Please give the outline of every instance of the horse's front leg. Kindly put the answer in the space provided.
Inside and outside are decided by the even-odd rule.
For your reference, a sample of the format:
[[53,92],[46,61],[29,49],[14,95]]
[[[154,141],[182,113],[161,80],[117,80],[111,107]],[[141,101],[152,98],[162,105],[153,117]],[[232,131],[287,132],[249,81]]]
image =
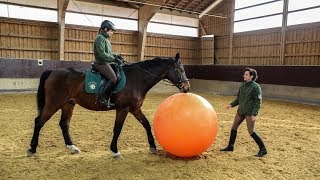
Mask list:
[[123,126],[125,120],[128,114],[129,110],[129,108],[124,108],[126,109],[117,110],[116,113],[116,117],[113,132],[113,136],[110,148],[112,152],[113,157],[116,158],[120,158],[121,156],[120,152],[118,150],[117,146],[117,142]]
[[131,112],[138,121],[142,124],[145,129],[146,130],[149,144],[149,147],[150,145],[149,149],[151,153],[157,153],[156,145],[155,144],[153,135],[151,131],[151,127],[149,122],[141,110],[141,108],[140,108],[136,110],[132,112]]

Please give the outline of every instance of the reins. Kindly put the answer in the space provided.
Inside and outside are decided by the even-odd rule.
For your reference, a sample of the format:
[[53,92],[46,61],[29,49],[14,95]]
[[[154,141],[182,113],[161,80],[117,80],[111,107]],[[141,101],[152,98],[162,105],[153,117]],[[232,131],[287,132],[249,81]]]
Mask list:
[[148,74],[158,78],[165,82],[169,83],[171,84],[161,83],[162,84],[169,86],[178,86],[176,85],[175,85],[168,80],[166,79],[164,79],[152,73],[151,72],[144,69],[136,65],[134,64],[136,63],[131,63],[126,61],[122,61],[125,62],[123,63],[127,65],[131,65],[135,67]]

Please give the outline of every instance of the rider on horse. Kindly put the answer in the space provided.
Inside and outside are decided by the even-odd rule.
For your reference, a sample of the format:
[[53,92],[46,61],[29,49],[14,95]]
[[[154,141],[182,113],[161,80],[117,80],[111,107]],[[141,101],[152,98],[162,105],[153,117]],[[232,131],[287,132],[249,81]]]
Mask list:
[[114,87],[117,82],[117,77],[110,64],[116,63],[120,64],[122,63],[121,56],[112,53],[112,47],[110,42],[109,37],[111,37],[116,30],[115,26],[111,21],[105,20],[101,23],[101,26],[99,30],[99,33],[96,37],[94,43],[94,65],[95,69],[101,73],[104,77],[108,78],[108,80],[102,80],[102,84],[101,85],[102,91],[99,91],[98,98],[97,97],[98,101],[101,105],[108,107],[112,107],[116,105],[110,101],[110,99],[111,93]]

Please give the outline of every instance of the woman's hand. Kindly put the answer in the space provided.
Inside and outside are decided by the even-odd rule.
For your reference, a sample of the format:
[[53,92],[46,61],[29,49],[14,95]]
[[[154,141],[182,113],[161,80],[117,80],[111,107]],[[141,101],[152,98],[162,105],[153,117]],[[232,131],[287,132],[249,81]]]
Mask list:
[[122,65],[124,63],[122,57],[117,56],[115,57],[115,61],[118,65]]

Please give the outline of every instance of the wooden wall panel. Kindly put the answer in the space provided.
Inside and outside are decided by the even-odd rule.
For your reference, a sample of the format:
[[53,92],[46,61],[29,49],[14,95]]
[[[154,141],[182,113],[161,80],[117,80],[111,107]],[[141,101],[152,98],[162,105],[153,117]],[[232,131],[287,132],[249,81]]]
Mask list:
[[255,65],[272,65],[280,63],[280,43],[281,35],[279,29],[270,32],[268,31],[261,31],[254,34],[250,34],[246,33],[243,34],[239,33],[234,35],[233,40],[233,50],[232,59],[231,63],[235,65],[248,65],[246,64]]
[[[234,34],[233,41],[232,58],[231,62],[228,61],[229,55],[229,36],[227,30],[223,31],[228,35],[215,35],[214,46],[215,64],[220,65],[316,65],[320,65],[320,23],[311,23],[294,26],[289,26],[286,33],[285,58],[283,64],[280,60],[280,51],[281,29],[279,28],[261,30]],[[0,18],[0,57],[22,59],[46,59],[57,60],[59,47],[58,38],[58,27],[56,23],[30,21],[4,18]],[[212,62],[212,55],[208,44],[202,45],[201,39],[176,36],[153,34],[148,34],[145,51],[145,59],[151,59],[157,56],[170,57],[174,57],[177,52],[180,52],[184,64],[207,64]],[[67,25],[65,32],[65,60],[88,61],[93,61],[93,42],[97,33],[97,29],[80,26],[71,26]],[[121,54],[127,61],[132,62],[138,61],[137,38],[137,32],[129,31],[117,31],[111,39],[113,46],[113,51]],[[209,21],[206,16],[204,23],[220,23],[224,19]]]
[[[230,37],[230,20],[215,17],[205,16],[200,20],[207,34],[215,34],[215,55],[216,59],[215,64],[222,65],[300,65],[320,65],[320,22],[300,25],[288,26],[286,30],[284,59],[282,63],[281,59],[281,27],[277,28],[238,33],[233,34],[232,49],[232,56],[231,61],[228,61],[229,55],[230,45],[229,41]],[[223,16],[230,17],[231,0],[226,0],[211,11],[214,14],[220,14]],[[200,35],[203,35],[202,30]]]
[[55,24],[53,23],[40,22],[16,20],[5,18],[0,18],[0,57],[12,58],[25,59],[57,59],[58,55],[58,38],[57,34],[58,30]]
[[200,46],[199,48],[200,43],[199,38],[193,38],[177,36],[172,36],[166,35],[166,36],[155,34],[151,34],[151,33],[147,35],[147,36],[145,52],[145,59],[152,59],[158,56],[165,57],[175,57],[176,53],[180,53],[182,59],[183,64],[201,64],[201,57],[199,52]]
[[215,43],[214,47],[215,55],[215,64],[219,65],[223,64],[227,64],[228,63],[229,45],[229,36],[217,36],[214,41]]
[[285,52],[285,65],[320,65],[320,23],[312,23],[314,24],[309,24],[309,26],[300,26],[292,27],[288,28],[287,32]]
[[[203,25],[204,30],[205,28],[206,35],[211,35],[212,34],[216,36],[218,35],[221,36],[225,35],[229,35],[230,29],[230,21],[231,1],[229,0],[225,0],[222,2],[209,12],[210,13],[212,13],[216,15],[220,15],[224,17],[226,17],[225,18],[210,16],[203,16],[202,20],[201,18],[201,22]],[[201,32],[200,36],[201,36],[205,35],[202,31]]]
[[202,61],[201,59],[201,64],[214,64],[214,37],[202,37],[201,40],[201,47],[200,52],[201,50],[201,55]]
[[[93,46],[94,40],[98,32],[98,28],[92,28],[76,26],[67,26],[65,33],[65,60],[73,60],[88,61],[92,61],[94,57],[93,54]],[[112,44],[113,52],[117,54],[121,54],[126,61],[133,62],[137,61],[137,47],[136,32],[130,32],[118,30],[110,39]]]
[[[58,25],[55,23],[51,23],[32,21],[11,19],[7,18],[0,18],[0,57],[6,58],[27,59],[42,59],[57,60],[59,51],[58,34]],[[151,59],[157,56],[170,57],[174,57],[177,52],[181,54],[183,63],[190,64],[197,64],[201,63],[201,57],[199,51],[199,38],[192,38],[176,36],[167,36],[163,35],[149,34],[147,38],[147,43],[145,51],[145,59]],[[89,62],[93,60],[93,42],[98,32],[98,28],[93,28],[81,26],[66,25],[65,34],[65,54],[64,59],[68,61],[72,60],[77,61],[84,61]],[[137,32],[131,31],[123,31],[119,30],[110,38],[114,52],[122,55],[126,61],[133,62],[138,62],[137,36]]]
[[[6,58],[27,59],[40,59],[57,60],[59,51],[58,33],[58,25],[55,23],[51,23],[32,21],[4,18],[0,18],[0,57]],[[192,38],[177,36],[160,35],[154,34],[149,34],[147,38],[147,43],[145,51],[145,59],[151,59],[157,56],[170,57],[174,57],[177,52],[181,54],[183,63],[188,64],[201,64],[201,57],[199,52],[200,46],[199,38]],[[65,54],[64,59],[67,61],[82,61],[91,62],[93,59],[93,42],[98,32],[98,28],[93,28],[81,26],[66,25],[65,34]],[[122,55],[126,61],[133,62],[138,62],[137,36],[137,32],[131,31],[125,31],[119,30],[110,38],[114,52]]]

